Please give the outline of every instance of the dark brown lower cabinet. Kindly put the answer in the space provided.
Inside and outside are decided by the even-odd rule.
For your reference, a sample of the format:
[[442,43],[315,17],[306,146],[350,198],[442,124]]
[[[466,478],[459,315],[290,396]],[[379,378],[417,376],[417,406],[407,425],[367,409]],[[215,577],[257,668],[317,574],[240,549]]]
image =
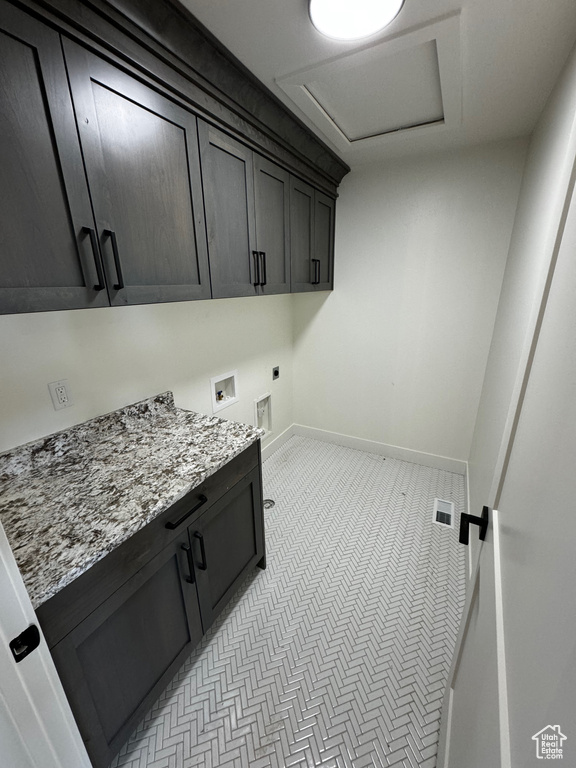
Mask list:
[[[94,767],[106,768],[144,715],[158,697],[229,600],[250,569],[257,565],[265,568],[265,554],[260,462],[258,446],[254,445],[137,534],[95,566],[95,575],[84,574],[89,604],[83,612],[82,590],[74,583],[60,592],[52,606],[65,617],[55,615],[49,601],[39,609],[38,614],[70,704]],[[53,645],[50,637],[56,637],[71,616],[83,617]],[[94,584],[103,584],[102,601],[94,607]],[[151,552],[144,565],[136,552],[139,541],[143,552]],[[127,579],[132,561],[139,565]],[[239,470],[252,466],[238,481]],[[159,549],[154,542],[164,542]]]
[[256,475],[259,470],[253,470],[251,474],[243,479],[209,510],[200,516],[197,522],[189,529],[200,608],[204,633],[208,629],[227,603],[245,574],[258,563],[263,567],[265,563],[261,562],[264,549],[264,533],[263,524],[255,512],[259,507],[260,484]]
[[184,534],[167,547],[110,597],[52,649],[52,654],[88,751],[95,766],[107,766],[148,708],[148,700],[157,698],[182,663],[202,637],[202,629],[195,586],[186,581],[186,554],[182,548],[187,538]]

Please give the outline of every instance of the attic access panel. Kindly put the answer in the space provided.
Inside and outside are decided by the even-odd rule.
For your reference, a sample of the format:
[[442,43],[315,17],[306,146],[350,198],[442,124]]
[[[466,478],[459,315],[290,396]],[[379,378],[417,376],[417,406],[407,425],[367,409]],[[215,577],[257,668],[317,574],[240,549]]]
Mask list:
[[441,19],[350,51],[338,57],[279,78],[276,82],[294,102],[337,148],[344,151],[367,146],[373,147],[396,141],[409,130],[429,133],[448,130],[460,126],[462,118],[462,67],[460,47],[460,18],[458,12]]
[[351,142],[399,130],[441,121],[444,117],[436,41],[434,40],[373,61],[367,60],[357,66],[353,65],[339,71],[332,70],[319,79],[307,83],[306,88],[346,137]]

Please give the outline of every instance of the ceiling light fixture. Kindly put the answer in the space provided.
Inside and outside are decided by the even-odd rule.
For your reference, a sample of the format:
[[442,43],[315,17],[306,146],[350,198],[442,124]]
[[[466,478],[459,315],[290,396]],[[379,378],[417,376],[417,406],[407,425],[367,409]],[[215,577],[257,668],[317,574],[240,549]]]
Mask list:
[[323,34],[329,37],[342,40],[353,40],[370,36],[381,30],[393,21],[403,6],[404,0],[310,0],[309,11],[311,20],[315,28]]

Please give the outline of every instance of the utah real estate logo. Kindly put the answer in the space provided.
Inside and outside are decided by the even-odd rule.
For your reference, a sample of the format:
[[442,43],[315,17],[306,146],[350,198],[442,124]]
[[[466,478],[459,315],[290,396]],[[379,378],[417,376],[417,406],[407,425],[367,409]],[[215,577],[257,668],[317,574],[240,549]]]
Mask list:
[[567,738],[561,731],[559,725],[549,725],[534,735],[532,739],[536,741],[536,757],[539,759],[563,759],[563,749],[562,744]]

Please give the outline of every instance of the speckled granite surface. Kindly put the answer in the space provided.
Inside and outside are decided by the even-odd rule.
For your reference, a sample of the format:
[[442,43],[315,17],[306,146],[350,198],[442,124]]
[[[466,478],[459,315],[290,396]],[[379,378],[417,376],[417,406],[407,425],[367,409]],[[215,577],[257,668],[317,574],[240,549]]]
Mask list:
[[172,392],[167,392],[7,452],[0,456],[0,516],[35,609],[189,491],[197,486],[261,436],[261,429],[175,408]]

